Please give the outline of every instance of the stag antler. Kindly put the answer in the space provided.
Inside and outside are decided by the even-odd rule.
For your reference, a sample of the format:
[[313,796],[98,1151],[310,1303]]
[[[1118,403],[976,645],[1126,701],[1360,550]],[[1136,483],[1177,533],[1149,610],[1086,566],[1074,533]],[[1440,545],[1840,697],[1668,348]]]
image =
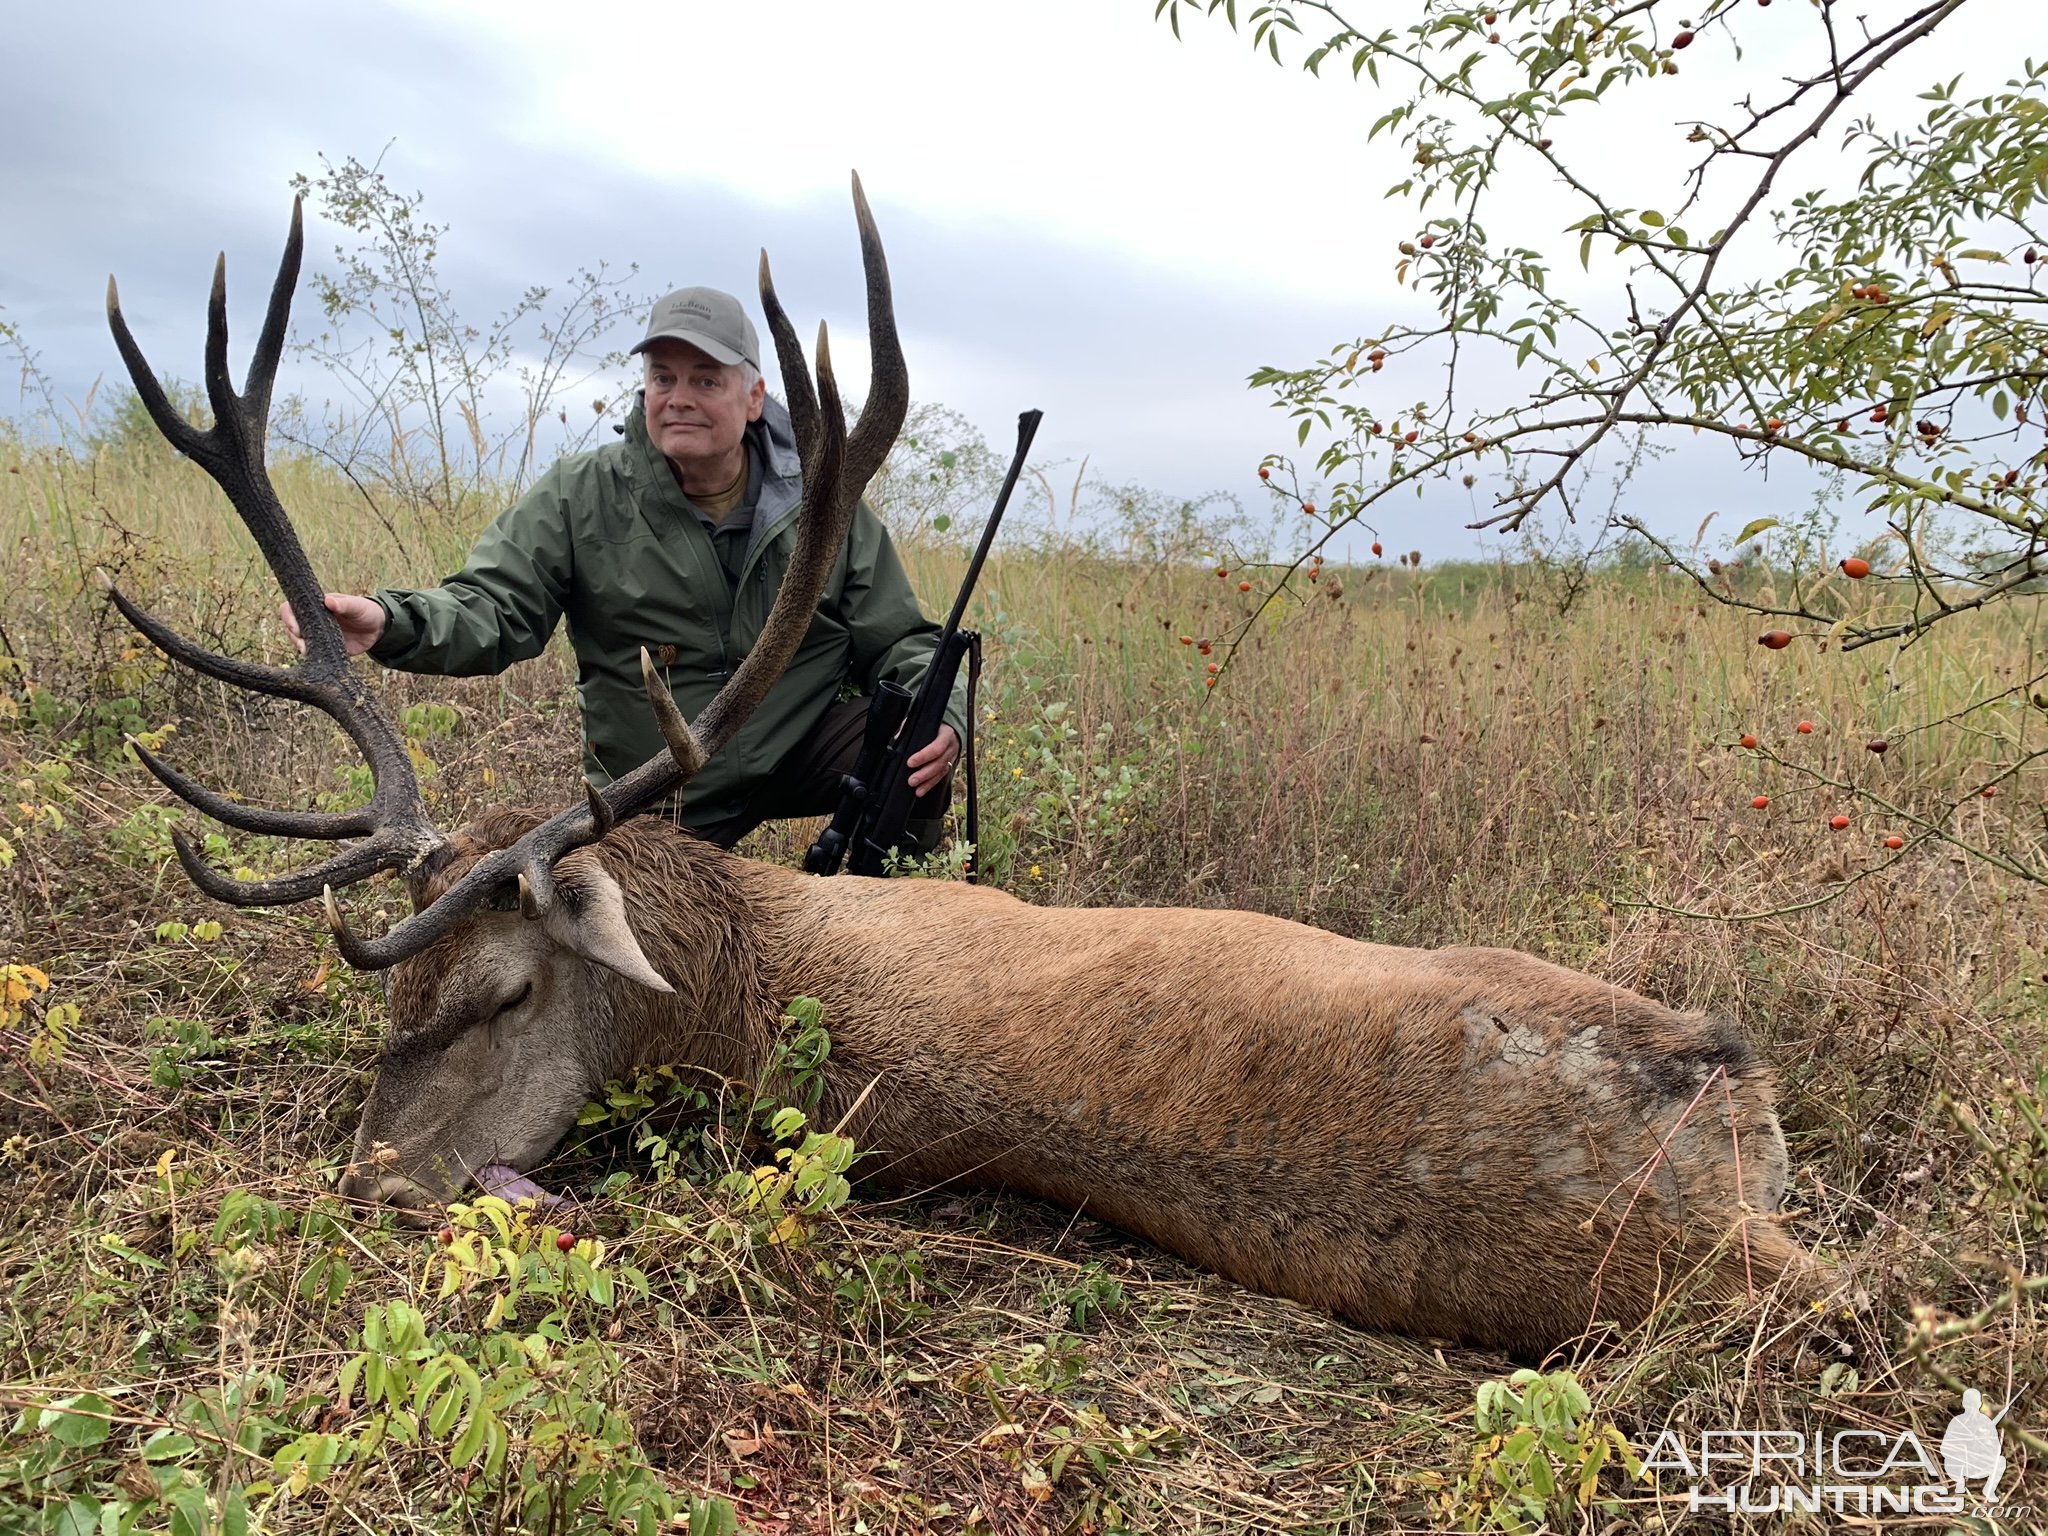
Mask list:
[[269,405],[303,250],[302,206],[295,198],[287,244],[241,394],[235,392],[228,368],[224,254],[217,261],[208,308],[205,379],[215,424],[203,433],[185,420],[168,399],[124,320],[114,279],[108,279],[107,312],[114,338],[140,399],[157,426],[178,451],[199,464],[221,486],[279,581],[305,640],[305,657],[293,668],[283,669],[221,656],[185,640],[135,605],[109,580],[109,596],[132,625],[170,658],[236,687],[314,705],[335,720],[357,744],[372,770],[374,791],[368,806],[345,814],[280,811],[242,805],[204,788],[133,742],[144,765],[175,794],[220,822],[253,833],[320,840],[366,837],[343,853],[299,874],[261,881],[232,880],[203,863],[181,830],[171,834],[180,863],[194,883],[217,900],[236,905],[280,905],[317,896],[327,885],[352,883],[382,870],[409,868],[443,841],[431,825],[403,738],[349,667],[340,629],[324,605],[324,591],[268,478],[265,462]]
[[551,866],[562,853],[600,838],[611,825],[664,802],[731,740],[788,666],[804,636],[846,537],[858,500],[901,427],[908,403],[908,378],[895,325],[882,242],[856,175],[853,190],[868,289],[868,316],[873,373],[868,404],[850,441],[822,323],[817,346],[816,387],[763,267],[763,302],[770,316],[803,464],[804,490],[795,549],[775,600],[753,647],[693,724],[685,722],[644,647],[640,658],[647,696],[668,749],[600,790],[587,789],[587,804],[563,811],[507,848],[486,855],[431,905],[375,940],[359,939],[348,930],[331,895],[327,899],[328,920],[349,963],[372,968],[393,964],[448,931],[494,890],[516,880],[523,908],[532,916],[546,910],[557,894]]
[[217,424],[201,434],[173,410],[127,330],[110,282],[109,315],[117,344],[152,419],[175,446],[208,470],[256,538],[292,607],[307,645],[305,658],[291,670],[246,663],[205,651],[176,636],[113,590],[112,598],[131,623],[170,657],[231,684],[313,704],[336,719],[366,754],[376,787],[370,804],[356,812],[333,814],[270,811],[241,805],[207,790],[136,746],[145,763],[174,793],[213,817],[247,831],[307,838],[367,837],[347,852],[303,873],[255,883],[230,880],[201,863],[181,833],[173,834],[181,863],[201,890],[233,905],[279,905],[319,894],[346,962],[377,970],[409,957],[455,927],[489,896],[514,886],[526,915],[537,918],[558,898],[552,865],[565,853],[600,839],[615,823],[663,802],[735,735],[787,666],[806,632],[862,493],[900,428],[908,402],[907,376],[895,327],[881,242],[856,175],[854,193],[867,278],[874,384],[850,444],[821,325],[815,391],[786,316],[775,299],[763,256],[762,281],[803,461],[805,485],[792,561],[756,644],[693,726],[685,722],[643,648],[643,679],[668,749],[600,791],[586,784],[586,803],[562,811],[508,847],[484,856],[435,901],[375,940],[355,936],[340,912],[333,890],[385,869],[416,871],[445,840],[430,824],[401,736],[348,666],[342,635],[262,464],[268,405],[303,246],[299,204],[243,396],[234,395],[226,371],[224,259],[216,271],[207,341],[207,382]]

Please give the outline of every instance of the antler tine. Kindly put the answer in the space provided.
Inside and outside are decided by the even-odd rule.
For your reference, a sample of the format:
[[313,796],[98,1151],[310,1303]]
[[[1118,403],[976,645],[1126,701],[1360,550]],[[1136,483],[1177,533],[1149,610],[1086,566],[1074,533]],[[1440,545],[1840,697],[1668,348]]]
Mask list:
[[239,660],[213,652],[184,639],[126,597],[110,579],[102,576],[109,597],[130,625],[173,660],[207,676],[240,688],[305,703],[316,703],[314,683],[298,671]]
[[857,172],[851,181],[866,278],[872,376],[870,390],[848,444],[845,472],[857,498],[880,467],[897,438],[906,416],[910,397],[907,368],[894,317],[891,287],[880,236]]
[[155,425],[178,452],[197,461],[207,449],[205,435],[183,418],[171,403],[143,355],[128,326],[121,308],[116,280],[110,273],[107,289],[106,306],[109,324],[117,347],[140,399]]
[[326,609],[324,592],[265,469],[268,410],[303,252],[303,206],[295,199],[290,230],[247,376],[247,394],[237,396],[228,369],[225,257],[217,261],[209,299],[204,376],[215,423],[203,433],[181,418],[156,379],[121,313],[117,286],[109,279],[108,317],[117,347],[146,410],[173,446],[207,470],[253,537],[295,613],[306,648],[303,662],[287,670],[221,656],[187,641],[135,605],[109,581],[110,598],[133,626],[172,659],[233,686],[313,705],[334,719],[364,753],[376,785],[368,807],[341,815],[274,811],[228,802],[143,751],[144,764],[172,791],[210,816],[245,830],[302,838],[333,839],[371,834],[368,841],[302,874],[255,882],[232,881],[203,865],[187,844],[179,844],[179,859],[195,883],[215,898],[238,905],[269,905],[308,899],[330,882],[358,880],[380,869],[405,867],[442,841],[428,819],[415,773],[399,732],[351,669],[339,627]]
[[[482,901],[499,887],[531,872],[527,851],[550,829],[580,825],[583,842],[590,841],[588,807],[579,805],[559,814],[511,846],[485,855],[434,903],[397,923],[379,939],[365,939],[355,934],[348,926],[330,890],[323,895],[327,919],[345,961],[356,969],[382,970],[416,954],[462,923]],[[565,839],[557,854],[578,844]],[[551,876],[544,876],[550,894],[553,887]]]
[[658,727],[668,747],[671,761],[677,770],[688,778],[700,770],[705,760],[702,749],[674,701],[673,696],[657,672],[650,651],[644,646],[640,649],[643,684]]
[[213,819],[243,831],[259,835],[330,840],[371,835],[376,831],[374,804],[351,812],[333,813],[279,811],[235,802],[210,790],[165,763],[134,736],[126,739],[145,767],[174,794]]
[[267,423],[275,377],[287,335],[291,303],[301,267],[303,248],[303,197],[295,197],[285,250],[273,287],[263,324],[249,366],[243,393],[245,408],[256,421]]
[[206,894],[225,904],[246,907],[289,905],[316,897],[328,885],[356,883],[382,870],[400,868],[414,856],[411,847],[382,833],[310,869],[266,880],[242,881],[221,875],[202,860],[181,829],[173,829],[172,841],[180,863],[191,881]]
[[798,337],[774,290],[766,249],[760,255],[759,282],[761,301],[774,343],[784,384],[785,397],[807,484],[813,481],[819,441],[818,405]]

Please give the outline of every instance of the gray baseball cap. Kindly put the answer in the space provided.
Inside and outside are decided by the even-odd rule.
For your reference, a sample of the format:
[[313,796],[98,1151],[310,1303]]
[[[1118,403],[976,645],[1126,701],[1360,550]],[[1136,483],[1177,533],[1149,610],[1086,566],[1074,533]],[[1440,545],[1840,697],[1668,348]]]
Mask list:
[[759,345],[755,327],[736,298],[720,290],[704,287],[692,287],[672,291],[658,300],[651,311],[646,335],[630,352],[640,354],[658,340],[673,339],[696,347],[722,364],[735,365],[744,362],[759,370]]

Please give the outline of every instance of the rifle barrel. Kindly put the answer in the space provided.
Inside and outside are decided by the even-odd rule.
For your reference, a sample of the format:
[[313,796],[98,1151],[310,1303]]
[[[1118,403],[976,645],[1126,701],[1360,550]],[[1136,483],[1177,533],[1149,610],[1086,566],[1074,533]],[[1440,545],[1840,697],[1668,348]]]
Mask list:
[[1033,439],[1043,415],[1042,410],[1032,409],[1020,413],[1017,449],[958,593],[955,603],[941,631],[942,635],[950,635],[958,629],[973,593],[1002,517],[1024,465]]

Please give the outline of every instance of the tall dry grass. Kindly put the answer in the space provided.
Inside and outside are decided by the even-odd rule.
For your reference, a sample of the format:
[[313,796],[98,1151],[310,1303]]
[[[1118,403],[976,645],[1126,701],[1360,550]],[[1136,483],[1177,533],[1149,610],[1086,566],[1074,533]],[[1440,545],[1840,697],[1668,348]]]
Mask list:
[[[1247,906],[1386,943],[1511,945],[1580,967],[1674,1005],[1733,1014],[1779,1068],[1795,1170],[1793,1231],[1839,1265],[1843,1292],[1821,1328],[1760,1314],[1746,1335],[1672,1319],[1578,1367],[1602,1412],[1643,1445],[1667,1422],[1915,1426],[1934,1444],[1964,1382],[1999,1400],[2048,1372],[2033,1280],[2044,1262],[2042,893],[1965,849],[2043,869],[2043,777],[2023,760],[2042,730],[2022,684],[2038,670],[2034,603],[1963,617],[1905,653],[1760,650],[1745,621],[1664,572],[1614,569],[1575,592],[1542,565],[1330,569],[1264,605],[1265,573],[1043,546],[999,554],[974,614],[991,644],[983,702],[984,858],[995,880],[1033,901]],[[283,661],[271,579],[207,482],[191,467],[143,447],[83,459],[0,444],[1,615],[13,712],[0,746],[13,796],[0,944],[51,979],[6,1040],[4,1272],[18,1322],[0,1349],[0,1394],[29,1403],[74,1382],[127,1383],[147,1419],[209,1360],[144,1360],[134,1335],[225,1282],[119,1274],[117,1317],[96,1310],[95,1235],[127,1226],[166,1150],[203,1171],[179,1194],[193,1223],[238,1184],[312,1207],[346,1141],[378,1035],[375,991],[340,975],[311,916],[210,911],[167,859],[165,795],[120,752],[120,733],[176,726],[165,751],[204,781],[288,805],[361,792],[342,738],[325,724],[163,669],[106,610],[90,579],[97,566],[194,638]],[[1471,1389],[1504,1362],[1356,1332],[1238,1292],[1066,1215],[982,1197],[856,1208],[840,1235],[850,1252],[922,1255],[930,1310],[881,1340],[802,1306],[644,1312],[630,1322],[626,1397],[665,1476],[736,1495],[772,1529],[1059,1529],[1067,1519],[1139,1530],[1433,1529],[1471,1449]],[[576,787],[571,672],[562,645],[495,680],[379,679],[410,721],[445,822],[499,800],[563,801]],[[1099,1402],[1117,1423],[1173,1428],[1176,1446],[1037,1493],[996,1441],[974,1372],[1054,1339],[1075,1274],[1119,1276],[1130,1301],[1086,1332],[1077,1376],[1034,1386],[1050,1416]],[[457,562],[487,506],[430,522],[370,501],[318,466],[286,462],[274,474],[321,574],[335,588],[427,582]],[[407,1238],[363,1228],[378,1269],[325,1311],[295,1300],[287,1243],[250,1347],[300,1383],[330,1369],[362,1298],[405,1285]],[[905,552],[928,609],[942,608],[963,562],[956,547],[926,543]],[[204,1019],[210,1044],[168,1088],[162,1019]],[[57,1000],[81,1010],[59,1054],[30,1053],[37,1020]],[[2009,1488],[2039,1495],[2037,1449],[2008,1433]],[[1673,1506],[1634,1486],[1606,1529],[1669,1517]],[[791,859],[812,829],[770,829],[747,852]],[[155,937],[158,922],[220,918],[218,940]],[[646,1229],[634,1229],[655,1270],[688,1267]],[[267,865],[306,853],[245,843],[231,855]],[[741,1486],[773,1459],[773,1507]],[[377,1495],[389,1520],[415,1506],[394,1488]],[[779,1459],[758,1449],[764,1424],[785,1436]],[[835,1421],[835,1393],[868,1417]]]

